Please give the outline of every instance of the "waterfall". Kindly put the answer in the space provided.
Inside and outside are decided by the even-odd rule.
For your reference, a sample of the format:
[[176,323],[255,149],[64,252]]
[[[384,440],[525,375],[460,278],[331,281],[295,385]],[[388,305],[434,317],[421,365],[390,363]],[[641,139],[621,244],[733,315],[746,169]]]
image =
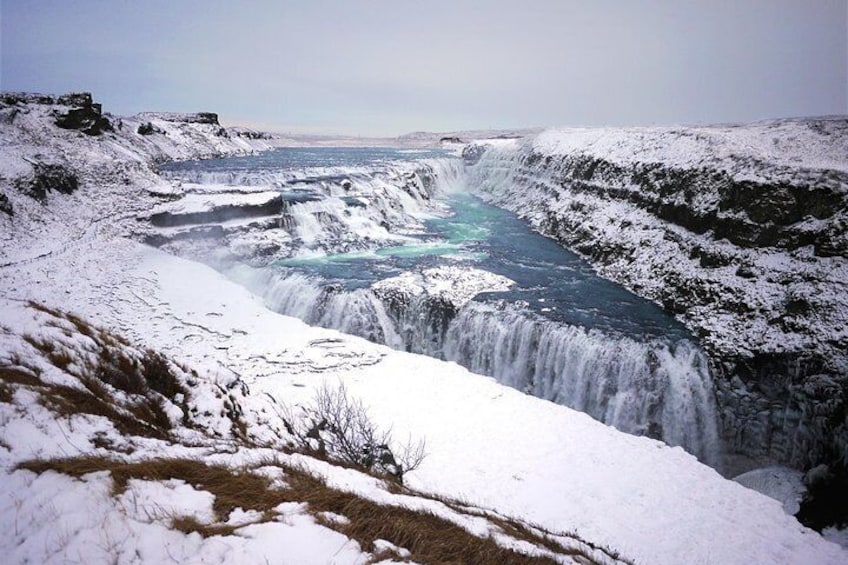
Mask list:
[[396,324],[379,298],[369,289],[344,290],[338,285],[322,285],[320,281],[298,274],[281,276],[267,269],[256,269],[243,265],[236,265],[223,270],[227,276],[262,297],[267,306],[276,312],[298,318],[311,325],[334,329],[400,350],[405,349],[404,342],[398,331]]
[[502,307],[472,302],[461,310],[451,323],[444,339],[443,357],[522,391],[584,412],[622,431],[661,439],[671,445],[680,445],[707,462],[712,462],[718,450],[718,430],[710,377],[706,357],[693,343],[683,340],[673,343],[662,340],[643,342],[626,337],[538,319],[511,306]]
[[[513,152],[486,151],[478,166],[467,167],[460,159],[433,159],[385,168],[370,174],[352,174],[353,169],[254,173],[250,171],[196,173],[196,180],[261,185],[268,182],[281,187],[284,202],[280,224],[294,240],[293,256],[280,265],[299,265],[298,261],[322,261],[330,280],[300,274],[304,267],[255,269],[241,265],[218,265],[219,269],[263,298],[269,308],[317,326],[332,328],[395,348],[455,362],[521,391],[579,410],[622,431],[656,438],[684,448],[707,463],[716,465],[719,452],[718,421],[707,360],[698,347],[687,339],[635,338],[610,330],[590,329],[544,318],[523,306],[501,300],[480,301],[470,300],[481,288],[461,300],[423,290],[413,292],[384,278],[380,282],[347,280],[333,254],[367,251],[397,243],[421,243],[409,236],[424,232],[424,220],[440,212],[442,205],[434,196],[472,189],[495,198],[515,198],[515,184],[521,177]],[[458,289],[459,279],[441,279],[441,288]],[[309,258],[320,250],[331,257]]]
[[230,269],[226,274],[262,296],[268,306],[279,313],[295,316],[313,325],[335,329],[395,348],[456,362],[476,373],[492,376],[502,384],[583,412],[622,431],[651,437],[683,447],[706,463],[716,465],[719,446],[716,412],[707,360],[696,344],[685,340],[674,342],[658,339],[641,342],[631,338],[544,320],[516,306],[471,301],[457,310],[437,297],[418,295],[401,302],[396,296],[364,288],[348,291],[337,285],[321,285],[321,281],[297,274],[283,276],[242,266]]

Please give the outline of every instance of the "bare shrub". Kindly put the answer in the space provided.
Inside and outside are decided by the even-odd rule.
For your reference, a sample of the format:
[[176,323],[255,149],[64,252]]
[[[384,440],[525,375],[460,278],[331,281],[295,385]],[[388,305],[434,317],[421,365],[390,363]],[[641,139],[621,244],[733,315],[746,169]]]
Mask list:
[[390,430],[381,430],[371,419],[366,409],[359,400],[350,397],[345,386],[341,382],[335,389],[326,384],[317,390],[311,403],[301,409],[300,417],[295,417],[289,409],[283,416],[287,430],[291,433],[299,447],[308,453],[318,455],[337,462],[345,463],[381,477],[388,477],[402,483],[404,474],[418,468],[425,458],[425,441],[413,442],[411,438],[404,445],[395,445]]

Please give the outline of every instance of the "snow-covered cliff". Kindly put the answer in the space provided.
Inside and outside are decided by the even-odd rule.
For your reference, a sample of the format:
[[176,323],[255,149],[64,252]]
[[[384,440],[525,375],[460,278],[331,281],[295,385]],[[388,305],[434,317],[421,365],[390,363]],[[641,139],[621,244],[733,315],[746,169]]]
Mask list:
[[700,338],[713,359],[724,436],[731,447],[759,458],[807,468],[823,461],[845,461],[848,456],[848,235],[848,120],[841,118],[772,121],[742,126],[675,128],[590,129],[551,130],[521,142],[469,147],[466,151],[471,186],[500,206],[516,211],[540,231],[587,256],[600,273],[675,312]]
[[275,140],[260,136],[257,140],[242,130],[231,131],[219,126],[215,114],[145,114],[133,117],[117,117],[104,114],[88,93],[59,96],[18,93],[1,93],[0,102],[0,222],[11,227],[23,226],[19,229],[3,229],[0,250],[0,265],[47,253],[90,236],[93,230],[121,230],[114,214],[125,218],[150,207],[155,198],[166,197],[180,190],[178,186],[163,182],[155,172],[155,165],[164,161],[190,159],[246,153],[271,147]]

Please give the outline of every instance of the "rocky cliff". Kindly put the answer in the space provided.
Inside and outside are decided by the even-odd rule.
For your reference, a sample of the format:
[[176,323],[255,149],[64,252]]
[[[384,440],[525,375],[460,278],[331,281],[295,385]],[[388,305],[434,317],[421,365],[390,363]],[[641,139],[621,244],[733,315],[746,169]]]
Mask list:
[[683,128],[584,129],[550,131],[522,142],[469,147],[465,154],[472,182],[487,199],[522,215],[540,231],[585,255],[602,275],[621,283],[675,313],[698,336],[711,356],[723,436],[730,453],[752,458],[754,462],[728,461],[729,468],[775,462],[806,469],[823,462],[839,466],[848,459],[848,234],[848,120],[840,118],[764,122],[746,126]]
[[[0,92],[0,145],[4,148],[0,158],[0,227],[9,228],[0,230],[0,265],[54,252],[58,248],[86,238],[96,229],[121,229],[116,214],[120,209],[122,221],[133,217],[133,212],[148,209],[159,200],[172,198],[182,192],[180,184],[164,181],[155,173],[156,165],[166,161],[192,159],[247,153],[273,146],[274,140],[241,128],[232,131],[219,125],[217,114],[147,114],[131,117],[119,117],[104,113],[89,93],[75,93],[58,96],[41,94]],[[61,213],[52,204],[61,201]],[[15,230],[16,225],[28,227]]]

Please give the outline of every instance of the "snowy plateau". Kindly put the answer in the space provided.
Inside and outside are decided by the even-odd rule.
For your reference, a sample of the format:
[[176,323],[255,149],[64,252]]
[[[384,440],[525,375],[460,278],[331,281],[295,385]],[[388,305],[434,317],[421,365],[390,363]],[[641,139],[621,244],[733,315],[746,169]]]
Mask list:
[[[4,563],[527,563],[847,563],[848,552],[789,515],[797,509],[801,473],[830,475],[846,457],[846,372],[848,127],[844,119],[781,121],[740,127],[547,131],[523,139],[468,142],[462,160],[321,171],[328,199],[291,191],[284,202],[278,183],[216,183],[217,178],[177,181],[158,171],[167,162],[251,154],[273,149],[283,141],[251,130],[221,127],[212,113],[110,116],[86,94],[60,96],[2,93],[0,101],[0,545]],[[673,312],[699,338],[710,361],[720,436],[728,454],[741,454],[754,474],[733,482],[679,447],[619,431],[577,411],[522,392],[452,363],[392,348],[277,313],[268,307],[276,286],[255,272],[268,262],[292,260],[296,244],[318,253],[370,253],[380,241],[406,242],[435,210],[434,191],[459,180],[472,181],[481,197],[518,213],[537,230],[582,253],[600,273]],[[413,300],[436,301],[446,312],[465,307],[477,293],[510,288],[511,280],[457,265],[383,280],[369,295],[401,306]],[[339,458],[322,426],[302,427],[327,396],[349,398],[349,405],[393,438],[372,462]],[[308,170],[284,179],[287,188],[310,182]]]

